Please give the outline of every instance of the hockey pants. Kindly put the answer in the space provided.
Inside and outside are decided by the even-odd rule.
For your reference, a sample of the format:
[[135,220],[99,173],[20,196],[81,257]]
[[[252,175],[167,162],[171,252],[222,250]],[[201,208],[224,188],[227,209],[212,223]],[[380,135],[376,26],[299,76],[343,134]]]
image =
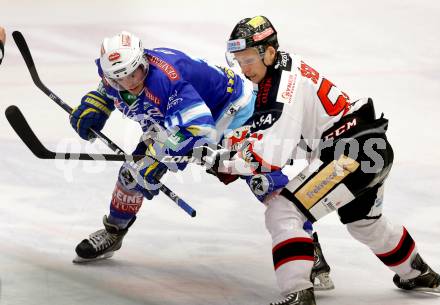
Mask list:
[[[273,244],[273,257],[276,276],[279,287],[284,295],[293,292],[312,287],[313,285],[310,280],[310,274],[313,263],[313,241],[303,227],[306,217],[285,197],[279,195],[274,197],[269,201],[265,216],[266,226],[271,235]],[[415,243],[404,227],[391,224],[384,215],[374,219],[363,219],[346,224],[349,233],[356,239],[370,248],[373,253],[388,267],[403,278],[411,278],[417,275],[410,265],[413,258],[417,253]]]

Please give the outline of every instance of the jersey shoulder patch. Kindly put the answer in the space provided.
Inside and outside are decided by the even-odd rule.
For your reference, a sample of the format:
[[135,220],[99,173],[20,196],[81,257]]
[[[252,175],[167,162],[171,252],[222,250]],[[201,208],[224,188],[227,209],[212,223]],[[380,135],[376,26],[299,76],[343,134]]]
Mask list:
[[278,54],[276,62],[274,67],[277,69],[289,71],[292,69],[292,59],[288,53],[281,51],[279,51]]

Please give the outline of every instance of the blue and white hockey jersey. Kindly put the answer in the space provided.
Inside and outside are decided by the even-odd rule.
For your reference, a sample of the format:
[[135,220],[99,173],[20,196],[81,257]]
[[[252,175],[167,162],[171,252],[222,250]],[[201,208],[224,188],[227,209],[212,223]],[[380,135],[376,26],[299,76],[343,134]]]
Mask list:
[[144,132],[148,131],[152,124],[158,124],[169,131],[179,143],[185,141],[185,147],[179,147],[178,151],[167,151],[172,155],[185,155],[199,138],[206,138],[215,144],[219,141],[225,131],[240,126],[252,115],[255,97],[252,86],[249,81],[241,78],[230,69],[210,65],[204,60],[192,58],[182,52],[167,48],[159,48],[151,50],[145,49],[144,53],[149,63],[149,70],[144,82],[145,87],[131,105],[124,101],[122,93],[109,85],[104,79],[99,59],[96,60],[99,74],[103,79],[98,90],[106,99],[112,100],[115,106],[126,116],[140,123]]

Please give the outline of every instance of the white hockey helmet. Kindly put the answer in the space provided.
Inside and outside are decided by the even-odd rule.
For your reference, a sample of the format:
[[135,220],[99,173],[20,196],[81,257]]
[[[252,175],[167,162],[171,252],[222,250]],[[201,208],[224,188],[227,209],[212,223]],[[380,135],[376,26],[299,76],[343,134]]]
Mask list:
[[136,36],[123,30],[121,33],[109,38],[104,38],[101,48],[100,64],[105,78],[113,87],[120,90],[119,86],[116,81],[119,79],[127,76],[134,72],[138,67],[142,65],[145,71],[145,75],[147,74],[149,65],[144,55],[144,49],[141,40]]

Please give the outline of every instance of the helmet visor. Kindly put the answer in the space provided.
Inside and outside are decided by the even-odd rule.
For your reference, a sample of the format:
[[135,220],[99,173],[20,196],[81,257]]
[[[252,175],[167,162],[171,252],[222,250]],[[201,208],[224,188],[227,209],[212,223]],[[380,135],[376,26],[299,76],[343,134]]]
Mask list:
[[263,51],[259,48],[254,47],[252,48],[248,48],[241,51],[235,52],[234,53],[230,52],[226,52],[225,54],[226,60],[229,66],[232,67],[241,67],[241,68],[254,64],[259,61],[264,57],[264,51]]

